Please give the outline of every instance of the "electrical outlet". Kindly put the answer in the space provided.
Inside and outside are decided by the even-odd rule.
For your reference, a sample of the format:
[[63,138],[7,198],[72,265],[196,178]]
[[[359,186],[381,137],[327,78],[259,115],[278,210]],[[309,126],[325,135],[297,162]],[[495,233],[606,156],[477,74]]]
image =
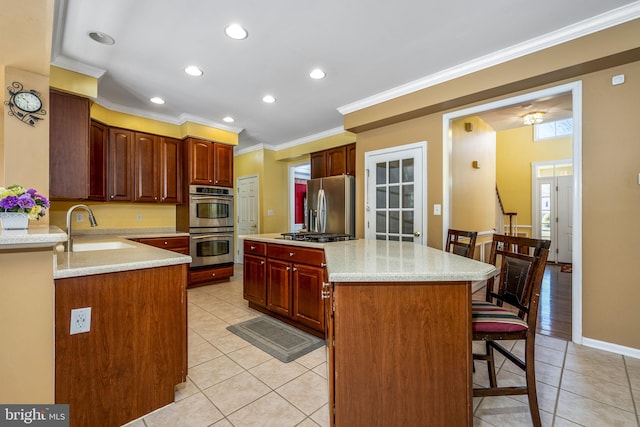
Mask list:
[[76,222],[83,222],[84,220],[84,215],[81,213],[77,212],[75,215]]
[[433,209],[434,207],[433,212],[434,210],[433,214],[437,216],[440,215],[441,215],[441,205],[439,204],[434,204]]
[[91,316],[91,307],[75,309],[71,309],[70,334],[77,334],[91,331],[90,330]]
[[143,221],[142,220],[142,214],[137,214],[136,219],[139,222]]

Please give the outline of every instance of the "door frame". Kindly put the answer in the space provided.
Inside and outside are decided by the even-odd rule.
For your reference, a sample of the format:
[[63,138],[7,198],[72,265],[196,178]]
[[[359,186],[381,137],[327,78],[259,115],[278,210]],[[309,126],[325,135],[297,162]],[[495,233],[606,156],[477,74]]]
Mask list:
[[[422,239],[421,244],[426,246],[428,238],[428,225],[427,204],[428,196],[427,149],[427,140],[386,148],[364,152],[364,165],[365,169],[364,178],[364,234],[366,239],[367,231],[366,223],[367,219],[367,210],[369,198],[369,169],[367,169],[367,165],[371,157],[381,155],[394,154],[400,152],[418,149],[421,153],[415,158],[419,158],[422,164],[415,163],[414,170],[419,170],[422,174],[422,198],[421,203],[422,215],[419,216],[422,223]],[[414,221],[418,217],[414,215]],[[375,195],[370,196],[375,199]]]
[[238,236],[239,236],[237,224],[237,220],[239,213],[239,193],[240,181],[248,179],[257,179],[258,191],[257,216],[256,214],[258,232],[260,232],[260,178],[258,174],[252,174],[239,177],[236,178],[234,193],[234,210],[236,217],[234,220],[235,227],[234,228],[234,241],[236,249],[235,252],[234,262],[242,264],[244,255],[243,247],[240,243]]
[[573,82],[536,91],[444,114],[442,119],[443,137],[443,144],[442,148],[443,158],[442,162],[443,172],[442,207],[443,239],[445,238],[451,221],[451,215],[450,208],[451,204],[452,162],[452,144],[451,123],[454,119],[486,111],[518,104],[529,102],[542,97],[571,93],[572,97],[573,129],[572,144],[573,180],[574,190],[572,203],[573,209],[572,217],[574,229],[572,244],[572,341],[581,345],[583,341],[582,328],[582,167],[582,80]]
[[[295,220],[295,180],[296,168],[301,166],[310,165],[310,160],[305,160],[307,161],[303,161],[289,164],[288,171],[288,185],[289,189],[288,192],[289,196],[288,200],[289,206],[288,213],[289,211],[288,220],[289,221],[288,228],[288,232],[295,232],[298,230],[294,230]],[[307,179],[311,179],[310,173]]]

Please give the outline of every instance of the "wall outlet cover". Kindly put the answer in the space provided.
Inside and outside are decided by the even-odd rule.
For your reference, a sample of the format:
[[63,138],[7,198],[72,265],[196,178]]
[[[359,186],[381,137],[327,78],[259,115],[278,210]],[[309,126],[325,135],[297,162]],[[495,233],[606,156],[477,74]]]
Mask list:
[[70,334],[76,334],[88,332],[90,331],[91,315],[91,310],[90,306],[85,308],[73,309],[71,311],[70,330]]

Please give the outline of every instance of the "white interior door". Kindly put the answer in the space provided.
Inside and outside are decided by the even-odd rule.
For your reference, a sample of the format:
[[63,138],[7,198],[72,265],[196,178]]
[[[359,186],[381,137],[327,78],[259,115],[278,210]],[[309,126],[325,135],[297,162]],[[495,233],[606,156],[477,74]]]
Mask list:
[[[236,229],[237,235],[241,235],[254,234],[258,233],[259,227],[259,180],[257,175],[238,178],[237,183],[237,196],[236,200],[237,210],[236,208],[237,216]],[[236,249],[237,257],[236,262],[243,263],[243,244],[237,244]]]
[[424,204],[426,199],[424,177],[424,173],[426,165],[426,141],[413,144],[365,153],[365,238],[381,240],[408,241],[423,244],[426,240],[426,230],[424,216]]

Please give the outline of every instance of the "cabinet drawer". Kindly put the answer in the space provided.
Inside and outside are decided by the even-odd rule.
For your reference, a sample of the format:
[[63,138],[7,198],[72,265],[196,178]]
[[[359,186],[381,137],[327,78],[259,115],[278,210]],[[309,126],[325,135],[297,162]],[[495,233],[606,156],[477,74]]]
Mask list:
[[248,241],[244,240],[244,253],[252,254],[257,255],[266,256],[267,252],[267,244],[265,243],[253,241]]
[[286,245],[268,244],[268,258],[274,258],[316,266],[324,266],[324,251],[320,249],[305,248],[291,245]]
[[224,266],[190,271],[190,283],[211,282],[221,280],[225,280],[232,276],[233,276],[234,270],[233,264],[229,266]]
[[184,248],[189,247],[189,238],[185,236],[186,237],[178,237],[156,238],[142,238],[138,240],[141,243],[147,244],[156,247],[170,250]]

